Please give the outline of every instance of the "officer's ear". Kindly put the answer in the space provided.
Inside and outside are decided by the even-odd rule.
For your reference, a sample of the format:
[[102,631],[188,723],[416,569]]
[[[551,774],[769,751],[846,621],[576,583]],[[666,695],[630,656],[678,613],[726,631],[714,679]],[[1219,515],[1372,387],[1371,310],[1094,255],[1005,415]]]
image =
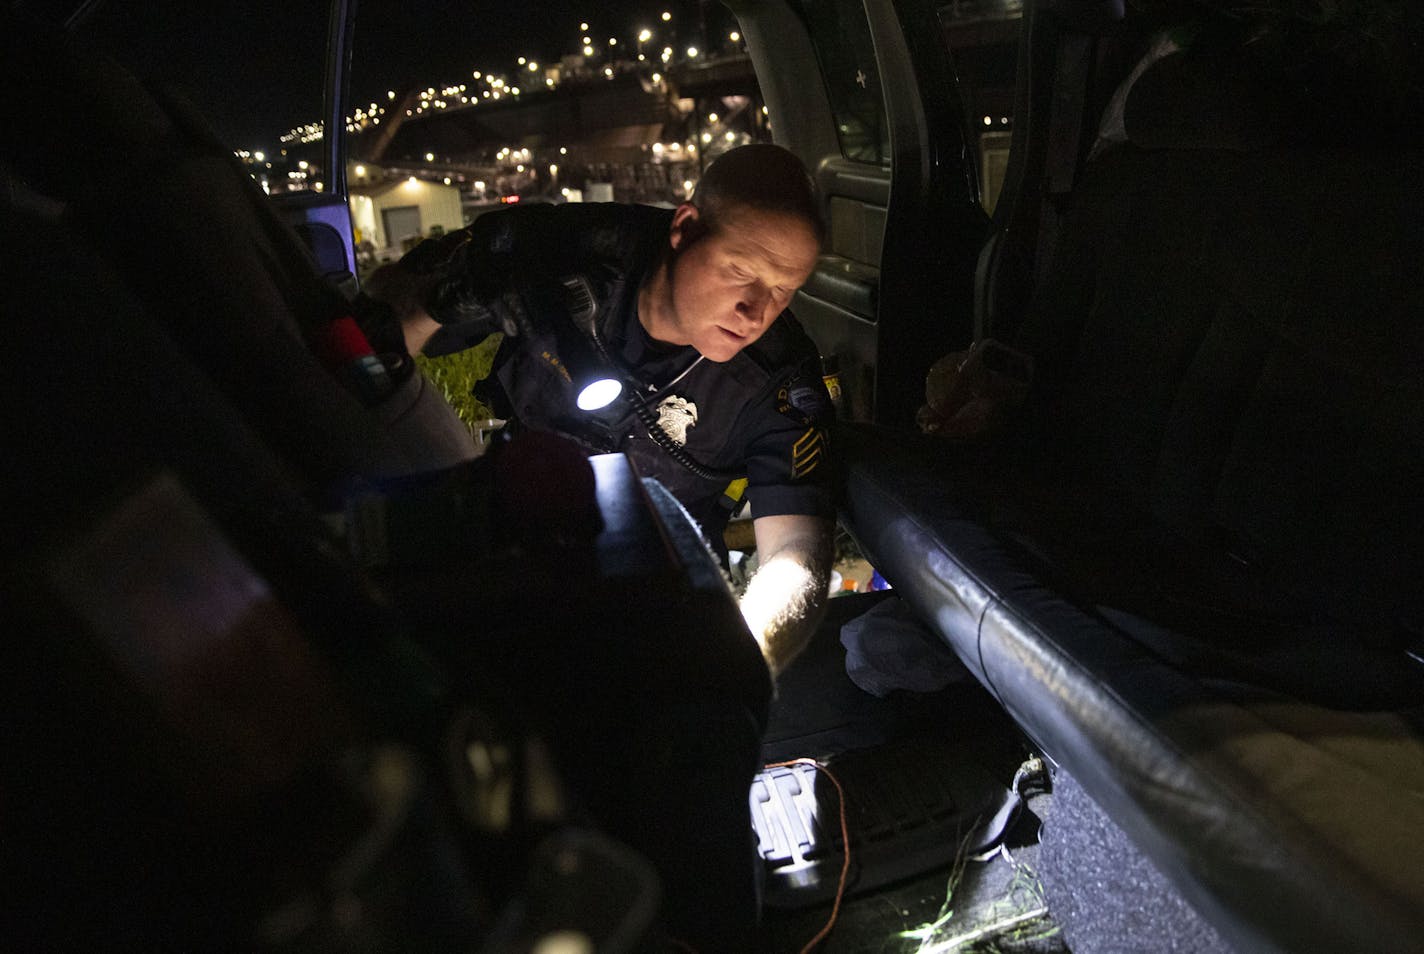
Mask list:
[[706,226],[701,211],[690,203],[683,203],[676,208],[672,222],[669,240],[672,249],[677,250],[690,244],[706,232]]

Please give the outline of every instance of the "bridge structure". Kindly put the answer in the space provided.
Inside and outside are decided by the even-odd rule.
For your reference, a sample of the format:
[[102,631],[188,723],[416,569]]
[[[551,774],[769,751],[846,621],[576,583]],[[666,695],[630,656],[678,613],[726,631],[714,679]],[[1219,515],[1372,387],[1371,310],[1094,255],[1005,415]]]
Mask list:
[[447,177],[459,184],[485,183],[481,193],[539,195],[596,181],[611,183],[616,199],[633,201],[676,200],[697,177],[705,161],[731,145],[771,138],[754,72],[745,52],[676,63],[663,72],[632,64],[604,73],[568,76],[556,86],[419,113],[419,89],[403,93],[382,123],[350,134],[350,157],[389,176]]

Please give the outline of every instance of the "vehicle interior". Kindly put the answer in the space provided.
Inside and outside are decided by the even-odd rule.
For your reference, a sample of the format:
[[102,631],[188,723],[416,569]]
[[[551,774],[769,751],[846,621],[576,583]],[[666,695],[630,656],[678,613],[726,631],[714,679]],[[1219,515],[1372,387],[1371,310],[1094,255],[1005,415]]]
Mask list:
[[[1424,16],[1410,4],[1128,0],[729,0],[775,138],[813,171],[829,226],[826,253],[791,307],[840,378],[838,546],[870,564],[888,588],[835,596],[807,652],[772,684],[723,569],[672,496],[615,454],[586,459],[561,440],[526,434],[472,460],[443,436],[451,411],[422,374],[402,365],[373,385],[344,331],[361,299],[342,135],[325,137],[325,189],[268,195],[201,108],[99,34],[128,4],[15,1],[0,13],[0,228],[3,310],[19,348],[7,370],[0,575],[5,636],[1,857],[13,876],[3,947],[49,949],[833,952],[1424,951],[1424,308],[1416,276],[1424,233],[1424,76],[1415,62]],[[342,129],[361,4],[336,0],[322,17],[321,116]]]

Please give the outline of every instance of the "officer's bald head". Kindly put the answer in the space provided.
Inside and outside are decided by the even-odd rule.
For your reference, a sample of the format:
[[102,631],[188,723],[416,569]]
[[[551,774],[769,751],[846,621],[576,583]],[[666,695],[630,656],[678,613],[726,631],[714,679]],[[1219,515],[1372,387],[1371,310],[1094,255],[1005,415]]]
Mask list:
[[807,222],[819,243],[824,242],[825,228],[812,179],[799,159],[787,149],[770,143],[756,143],[739,147],[726,152],[711,163],[701,177],[691,201],[698,211],[704,228],[712,231],[739,206],[793,216]]

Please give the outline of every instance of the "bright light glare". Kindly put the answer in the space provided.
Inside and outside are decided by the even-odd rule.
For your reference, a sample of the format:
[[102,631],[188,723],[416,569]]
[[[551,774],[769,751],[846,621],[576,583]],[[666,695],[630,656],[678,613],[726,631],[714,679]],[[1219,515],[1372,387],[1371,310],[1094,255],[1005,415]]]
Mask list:
[[590,411],[598,410],[606,407],[619,397],[622,390],[622,383],[612,378],[598,379],[587,386],[577,396],[577,405],[581,410]]

